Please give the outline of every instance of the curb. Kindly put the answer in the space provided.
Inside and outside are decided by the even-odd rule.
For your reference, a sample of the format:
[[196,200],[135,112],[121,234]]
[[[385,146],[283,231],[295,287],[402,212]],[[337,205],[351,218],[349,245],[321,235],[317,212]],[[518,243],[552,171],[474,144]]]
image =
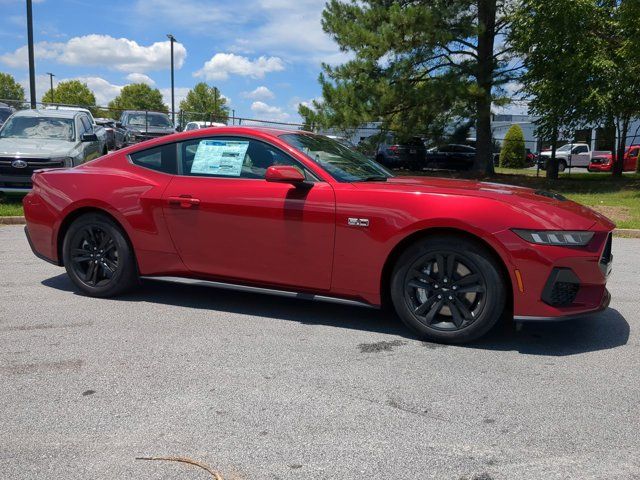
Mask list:
[[[24,225],[26,222],[24,216],[6,216],[4,217],[0,216],[0,225]],[[614,229],[614,236],[620,237],[633,238],[640,238],[640,229]]]
[[0,216],[0,225],[23,225],[26,223],[25,218],[24,216],[3,216],[5,217]]

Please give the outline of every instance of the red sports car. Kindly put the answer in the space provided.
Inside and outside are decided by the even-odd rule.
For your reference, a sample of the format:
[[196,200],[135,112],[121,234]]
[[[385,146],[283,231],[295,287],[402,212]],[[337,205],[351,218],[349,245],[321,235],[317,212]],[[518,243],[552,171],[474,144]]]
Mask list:
[[145,142],[71,169],[43,170],[33,174],[33,190],[24,198],[27,237],[36,255],[64,268],[80,290],[96,298],[117,295],[135,286],[140,277],[161,277],[322,300],[335,300],[377,307],[391,301],[402,320],[422,338],[460,344],[481,337],[505,312],[518,320],[544,320],[568,318],[605,309],[610,298],[605,285],[611,266],[611,234],[614,224],[596,212],[550,192],[472,181],[397,176],[332,139],[306,132],[244,127],[223,127],[181,133]]

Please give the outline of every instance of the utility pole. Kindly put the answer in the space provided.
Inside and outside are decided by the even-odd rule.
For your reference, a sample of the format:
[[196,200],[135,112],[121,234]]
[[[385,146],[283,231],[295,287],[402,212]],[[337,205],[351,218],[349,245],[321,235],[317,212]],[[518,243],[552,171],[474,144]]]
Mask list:
[[32,6],[32,0],[26,0],[27,16],[28,42],[29,75],[30,89],[30,102],[32,110],[36,108],[36,97],[35,74],[34,48],[33,39],[33,29]]
[[175,128],[175,106],[174,85],[174,42],[176,41],[175,37],[171,34],[166,34],[170,41],[171,61],[171,105],[172,123]]
[[53,77],[55,76],[53,73],[47,72],[47,76],[48,74],[50,78],[50,85],[51,99],[51,103],[55,103],[54,93],[53,84]]

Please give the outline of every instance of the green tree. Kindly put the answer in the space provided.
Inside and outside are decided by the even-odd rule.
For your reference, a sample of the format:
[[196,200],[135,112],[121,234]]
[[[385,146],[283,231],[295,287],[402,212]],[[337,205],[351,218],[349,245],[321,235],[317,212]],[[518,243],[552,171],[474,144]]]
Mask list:
[[298,107],[298,113],[302,118],[303,124],[302,129],[308,131],[314,131],[323,126],[326,122],[321,113],[317,110],[307,105],[299,104]]
[[522,129],[518,124],[513,124],[507,132],[503,141],[502,147],[500,152],[499,163],[501,167],[514,168],[524,168],[526,165],[526,154],[524,136]]
[[509,10],[514,2],[507,0],[436,0],[428,1],[350,0],[330,0],[323,13],[323,27],[333,38],[342,50],[353,54],[354,59],[335,67],[324,65],[320,80],[323,91],[322,111],[333,125],[344,127],[379,119],[383,121],[383,128],[393,130],[404,136],[419,134],[430,138],[439,136],[447,124],[462,117],[470,118],[475,122],[477,143],[476,171],[493,174],[491,130],[491,103],[504,93],[501,87],[512,79],[520,66],[511,62],[510,47],[502,40],[509,27]]
[[90,90],[86,84],[77,80],[61,81],[52,91],[49,89],[42,98],[42,103],[51,103],[78,106],[89,108],[95,107],[96,101],[94,93]]
[[600,75],[594,75],[601,67],[597,53],[602,50],[602,37],[597,33],[602,31],[602,15],[594,0],[522,0],[514,17],[510,34],[511,43],[516,52],[522,55],[525,71],[521,78],[522,93],[530,98],[529,113],[539,117],[536,123],[537,136],[551,140],[552,152],[551,159],[547,168],[547,178],[558,178],[558,163],[555,155],[557,144],[563,133],[570,136],[573,130],[596,119],[598,115],[598,101],[594,94],[601,86]]
[[227,99],[222,95],[217,87],[208,85],[204,82],[200,82],[193,87],[187,94],[186,98],[180,102],[179,107],[183,116],[183,121],[213,121],[226,123],[228,118],[229,110],[227,103]]
[[17,83],[12,75],[0,72],[0,101],[1,101],[15,107],[20,107],[25,99],[25,95],[23,87],[18,83]]
[[112,118],[119,118],[123,110],[141,110],[154,111],[168,113],[168,107],[164,104],[161,92],[156,88],[151,88],[148,84],[138,83],[128,85],[123,87],[119,95],[108,104],[108,107]]

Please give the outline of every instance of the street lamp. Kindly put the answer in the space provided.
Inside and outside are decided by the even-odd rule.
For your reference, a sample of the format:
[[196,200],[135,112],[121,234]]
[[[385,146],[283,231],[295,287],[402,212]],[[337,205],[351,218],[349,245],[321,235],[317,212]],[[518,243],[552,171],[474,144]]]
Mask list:
[[30,102],[32,110],[36,108],[36,98],[35,75],[34,49],[33,38],[33,30],[32,7],[32,0],[26,0],[27,16],[28,42],[29,75],[30,89]]
[[166,34],[170,41],[171,61],[171,103],[172,123],[175,128],[175,107],[174,86],[174,42],[176,41],[175,37],[171,34]]
[[51,103],[55,103],[53,85],[53,77],[55,76],[53,73],[47,72],[47,76],[48,74],[50,78],[50,85],[51,99]]

